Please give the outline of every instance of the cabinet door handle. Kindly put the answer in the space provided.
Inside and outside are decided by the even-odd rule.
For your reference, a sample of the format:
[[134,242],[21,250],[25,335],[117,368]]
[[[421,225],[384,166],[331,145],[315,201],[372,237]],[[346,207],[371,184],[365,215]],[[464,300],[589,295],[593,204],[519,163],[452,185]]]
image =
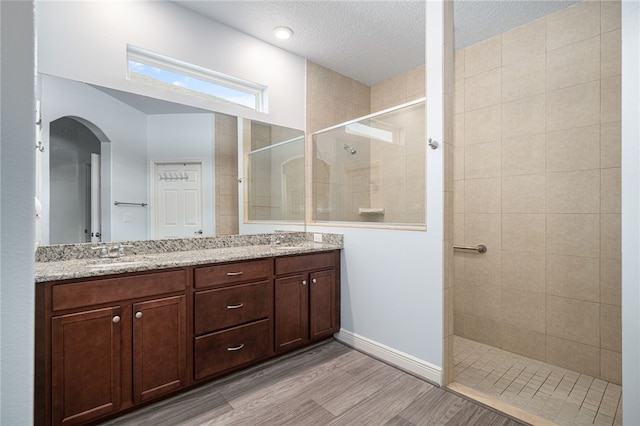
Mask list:
[[136,311],[135,318],[139,319],[142,318],[143,315],[142,312],[138,311],[137,313]]
[[316,283],[318,281],[315,279],[316,278],[312,279],[312,283]]
[[226,275],[229,276],[238,276],[243,274],[243,271],[238,271],[240,272],[227,272]]
[[302,285],[307,285],[307,281],[305,280],[303,280],[302,283]]
[[237,309],[243,307],[244,304],[242,303],[234,305],[227,305],[227,309]]
[[117,315],[113,317],[112,320],[113,323],[119,323],[121,319],[120,316]]
[[240,346],[234,347],[229,347],[228,346],[227,351],[237,351],[241,349],[246,345],[242,344]]

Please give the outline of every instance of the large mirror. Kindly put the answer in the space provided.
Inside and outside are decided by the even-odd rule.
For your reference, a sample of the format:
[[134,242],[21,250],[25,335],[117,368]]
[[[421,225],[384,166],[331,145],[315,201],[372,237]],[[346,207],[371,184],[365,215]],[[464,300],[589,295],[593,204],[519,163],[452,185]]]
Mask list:
[[[199,2],[180,1],[124,2],[37,2],[38,67],[41,74],[38,87],[42,118],[39,134],[46,151],[38,154],[39,170],[37,193],[42,204],[42,216],[37,225],[37,239],[40,245],[94,240],[109,241],[133,240],[171,236],[204,236],[264,232],[280,229],[304,230],[304,205],[311,205],[300,167],[312,168],[304,158],[304,131],[313,132],[424,96],[424,1],[337,2],[241,1]],[[156,54],[155,59],[171,58],[268,87],[269,111],[246,111],[221,103],[179,92],[165,98],[157,87],[125,79],[128,64],[131,46]],[[286,19],[294,28],[295,37],[287,41],[273,41],[272,29]],[[261,133],[270,128],[272,148],[245,142],[245,135]],[[129,91],[191,105],[186,106],[133,95]],[[254,119],[297,127],[291,132]],[[77,137],[85,141],[81,150],[74,146]],[[196,187],[180,191],[173,187],[184,184]],[[112,88],[97,87],[79,81],[88,81]],[[92,101],[98,98],[104,103],[98,108]],[[166,206],[186,206],[182,211]]]
[[260,231],[252,223],[304,230],[304,165],[304,132],[207,110],[48,75],[40,74],[40,135],[46,150],[38,154],[38,192],[43,209],[39,223],[39,240],[41,244],[134,240],[155,238],[217,236]]

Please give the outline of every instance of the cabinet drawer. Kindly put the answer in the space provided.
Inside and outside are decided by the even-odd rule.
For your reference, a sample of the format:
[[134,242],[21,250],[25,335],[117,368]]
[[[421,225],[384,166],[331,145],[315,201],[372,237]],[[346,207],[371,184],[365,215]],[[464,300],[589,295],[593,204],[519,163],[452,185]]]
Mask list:
[[196,380],[239,366],[264,357],[270,354],[270,334],[269,319],[259,321],[195,338],[194,374]]
[[281,275],[313,270],[323,269],[335,267],[336,257],[335,252],[323,252],[323,253],[285,257],[279,257],[275,259],[275,271],[276,275]]
[[234,283],[243,282],[268,278],[271,274],[271,259],[263,259],[254,261],[232,263],[199,268],[195,269],[195,288],[218,286],[222,286]]
[[202,291],[195,293],[195,334],[201,334],[260,319],[271,317],[273,302],[273,292],[269,281],[262,281],[256,283],[235,285],[231,287]]
[[146,274],[124,277],[101,279],[52,286],[52,307],[53,311],[101,304],[180,291],[186,291],[186,271],[182,270]]

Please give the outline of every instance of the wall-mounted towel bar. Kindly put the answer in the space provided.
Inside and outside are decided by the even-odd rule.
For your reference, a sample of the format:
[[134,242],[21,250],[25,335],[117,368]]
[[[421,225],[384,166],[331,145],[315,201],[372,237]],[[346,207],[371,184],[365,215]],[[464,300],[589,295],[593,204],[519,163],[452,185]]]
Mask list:
[[114,201],[114,205],[117,206],[136,206],[143,207],[147,206],[147,203],[138,203],[124,202]]
[[454,250],[475,251],[479,253],[485,253],[487,252],[487,248],[484,244],[480,244],[476,246],[453,246]]

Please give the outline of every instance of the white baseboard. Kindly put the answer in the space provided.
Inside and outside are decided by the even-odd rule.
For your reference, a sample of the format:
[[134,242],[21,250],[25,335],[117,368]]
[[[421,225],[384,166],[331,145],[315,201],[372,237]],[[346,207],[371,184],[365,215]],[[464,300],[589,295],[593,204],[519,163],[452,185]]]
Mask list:
[[358,335],[341,328],[340,332],[334,335],[337,340],[355,349],[394,366],[416,376],[424,379],[441,387],[442,379],[442,368],[392,348],[380,343]]

